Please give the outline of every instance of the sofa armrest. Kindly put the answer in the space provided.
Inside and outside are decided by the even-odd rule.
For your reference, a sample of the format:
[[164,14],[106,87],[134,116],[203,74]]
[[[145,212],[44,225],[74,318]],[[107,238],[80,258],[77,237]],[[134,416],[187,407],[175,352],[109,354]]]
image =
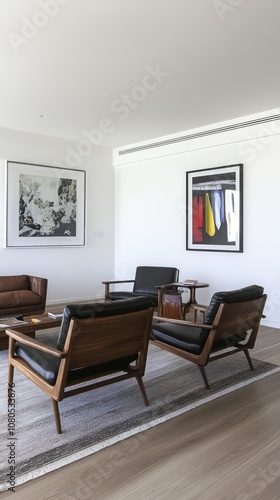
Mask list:
[[45,278],[43,278],[35,276],[28,276],[31,290],[32,291],[36,293],[40,296],[42,301],[42,304],[45,308],[46,303],[47,293],[48,280]]

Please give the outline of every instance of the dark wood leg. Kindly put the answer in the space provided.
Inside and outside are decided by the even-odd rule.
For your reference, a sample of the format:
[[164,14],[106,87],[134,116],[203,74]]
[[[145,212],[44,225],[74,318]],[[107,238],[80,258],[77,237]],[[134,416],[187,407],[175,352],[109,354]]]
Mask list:
[[13,383],[14,371],[14,367],[9,361],[8,366],[8,384],[12,384]]
[[210,388],[206,374],[204,366],[198,365],[199,368],[205,385],[206,389],[210,389]]
[[143,382],[142,377],[136,377],[143,399],[146,406],[149,406],[149,403],[146,392]]
[[104,297],[105,303],[108,299],[107,298],[109,291],[109,284],[106,283],[105,286],[104,295]]
[[8,360],[8,384],[12,384],[13,383],[14,371],[14,367],[12,363],[11,364],[11,360],[13,357],[14,353],[15,341],[13,338],[9,337],[7,338],[8,342],[9,351]]
[[244,353],[247,359],[249,365],[251,369],[251,370],[255,370],[254,369],[250,355],[248,349],[244,349]]
[[57,432],[58,434],[62,433],[62,431],[60,417],[58,405],[58,403],[56,400],[52,399],[51,398],[53,410],[56,426]]
[[192,308],[193,310],[193,322],[196,322],[197,318],[197,312],[192,306],[197,304],[195,294],[195,288],[191,287],[189,287],[190,294],[190,298],[188,302],[183,306],[183,318],[184,320],[186,315]]
[[163,292],[162,288],[158,288],[158,316],[162,316],[163,314]]

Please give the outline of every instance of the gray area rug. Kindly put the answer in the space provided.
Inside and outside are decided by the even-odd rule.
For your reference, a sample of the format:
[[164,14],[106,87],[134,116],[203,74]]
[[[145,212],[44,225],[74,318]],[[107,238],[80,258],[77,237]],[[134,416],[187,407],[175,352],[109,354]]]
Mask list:
[[[251,372],[243,352],[226,359],[221,359],[209,364],[206,369],[211,389],[206,391],[199,370],[195,365],[159,349],[150,345],[144,382],[150,405],[145,407],[136,381],[132,379],[68,398],[59,403],[63,433],[57,435],[50,401],[46,395],[17,371],[14,378],[16,399],[15,426],[15,468],[16,486],[86,456],[114,443],[152,427],[254,381],[279,371],[280,367],[253,359],[255,370]],[[7,445],[11,440],[8,434],[7,395],[7,351],[1,351],[0,356],[0,375],[1,421],[0,438],[1,448],[0,491],[4,491],[10,487],[8,472],[10,467],[8,463],[10,449]]]

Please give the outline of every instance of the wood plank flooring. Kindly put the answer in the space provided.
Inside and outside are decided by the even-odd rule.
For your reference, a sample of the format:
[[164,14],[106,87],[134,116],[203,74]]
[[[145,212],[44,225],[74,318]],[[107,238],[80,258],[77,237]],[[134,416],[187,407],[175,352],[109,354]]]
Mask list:
[[[98,500],[167,500],[173,498],[177,500],[280,500],[280,372],[279,372],[206,404],[189,412],[103,450],[93,455],[38,478],[16,488],[15,496],[10,492],[1,492],[1,500],[11,498],[37,500],[81,499]],[[280,330],[262,326],[252,357],[280,365]]]

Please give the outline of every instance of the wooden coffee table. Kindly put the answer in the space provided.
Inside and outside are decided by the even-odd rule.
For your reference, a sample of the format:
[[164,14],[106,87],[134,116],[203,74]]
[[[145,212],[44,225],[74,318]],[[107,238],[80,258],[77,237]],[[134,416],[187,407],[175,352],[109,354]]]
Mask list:
[[[28,323],[22,325],[10,326],[9,329],[14,329],[31,337],[35,339],[36,331],[38,331],[58,327],[60,327],[61,322],[62,318],[55,319],[50,317],[47,313],[40,315],[24,316],[23,320]],[[7,328],[0,328],[0,350],[7,349],[8,347],[8,337],[5,332]],[[31,319],[36,319],[39,321],[36,323],[32,323]]]

